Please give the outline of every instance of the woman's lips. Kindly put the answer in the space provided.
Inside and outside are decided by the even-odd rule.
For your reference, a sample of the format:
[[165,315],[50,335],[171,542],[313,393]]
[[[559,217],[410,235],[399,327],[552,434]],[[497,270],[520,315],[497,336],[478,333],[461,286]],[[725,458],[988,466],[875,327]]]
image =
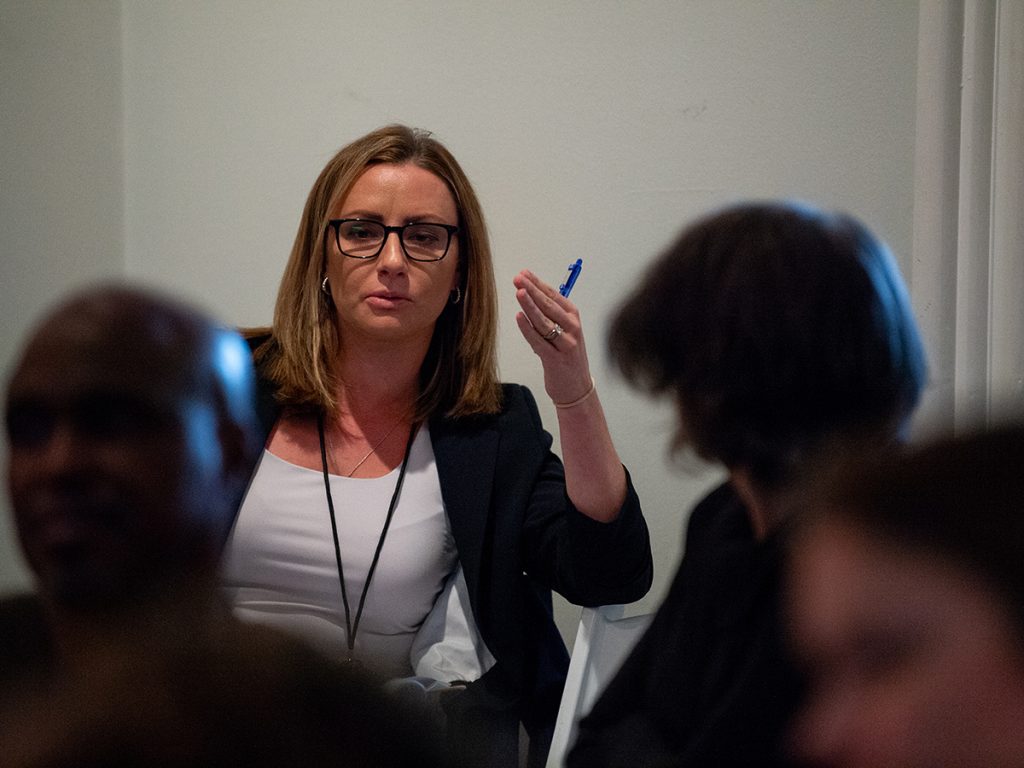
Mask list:
[[408,297],[401,294],[383,291],[368,295],[366,301],[372,307],[382,309],[392,309],[408,301]]

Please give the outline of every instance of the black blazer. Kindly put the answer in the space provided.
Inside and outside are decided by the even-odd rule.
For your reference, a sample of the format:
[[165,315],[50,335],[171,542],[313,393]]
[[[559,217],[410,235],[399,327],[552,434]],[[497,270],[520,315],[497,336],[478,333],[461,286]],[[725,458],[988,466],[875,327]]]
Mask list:
[[[501,413],[460,419],[432,418],[429,425],[441,489],[467,583],[473,615],[482,636],[496,660],[495,666],[464,692],[445,699],[451,737],[459,765],[515,765],[520,720],[530,733],[536,758],[546,753],[568,664],[566,649],[552,617],[550,590],[555,589],[573,603],[588,605],[632,602],[646,594],[652,582],[653,566],[648,532],[635,491],[627,474],[627,497],[616,520],[607,524],[596,522],[576,510],[566,495],[562,461],[551,451],[552,437],[542,427],[536,404],[528,388],[505,383]],[[259,380],[260,416],[267,435],[280,413],[270,382]]]
[[786,650],[779,604],[784,530],[776,531],[764,541],[755,540],[746,509],[730,484],[723,484],[696,506],[688,524],[685,554],[666,597],[646,631],[579,726],[578,736],[565,764],[571,768],[675,767],[784,768],[791,764],[784,745],[787,722],[798,704],[801,679]]

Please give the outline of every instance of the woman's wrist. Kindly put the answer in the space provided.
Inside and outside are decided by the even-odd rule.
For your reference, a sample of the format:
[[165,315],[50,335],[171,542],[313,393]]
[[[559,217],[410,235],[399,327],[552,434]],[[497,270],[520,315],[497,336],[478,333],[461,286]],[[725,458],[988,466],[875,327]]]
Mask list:
[[581,404],[592,396],[596,390],[596,382],[592,376],[589,389],[582,395],[576,399],[568,402],[559,402],[553,401],[554,406],[558,409],[565,409],[574,407]]

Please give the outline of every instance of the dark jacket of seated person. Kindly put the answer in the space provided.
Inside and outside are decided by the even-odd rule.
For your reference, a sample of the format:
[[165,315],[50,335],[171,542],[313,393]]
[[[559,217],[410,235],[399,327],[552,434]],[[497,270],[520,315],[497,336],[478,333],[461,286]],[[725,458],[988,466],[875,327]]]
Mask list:
[[778,737],[797,702],[801,685],[786,652],[778,612],[781,542],[777,534],[760,543],[754,538],[744,506],[729,484],[722,484],[693,510],[688,527],[685,554],[665,599],[646,632],[590,712],[580,723],[577,740],[566,764],[571,768],[602,766],[782,766],[790,764],[778,748]]

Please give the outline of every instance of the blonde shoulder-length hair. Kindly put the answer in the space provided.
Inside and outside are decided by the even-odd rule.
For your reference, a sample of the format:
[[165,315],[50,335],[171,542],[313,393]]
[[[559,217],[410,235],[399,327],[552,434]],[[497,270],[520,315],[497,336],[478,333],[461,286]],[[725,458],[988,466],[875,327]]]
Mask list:
[[458,212],[458,244],[461,301],[448,303],[437,320],[431,344],[420,373],[420,392],[416,405],[416,419],[425,419],[437,414],[455,417],[498,412],[502,403],[496,358],[497,297],[488,237],[481,207],[466,175],[450,152],[427,131],[391,124],[374,131],[342,148],[325,166],[310,191],[279,290],[271,329],[247,329],[247,337],[269,332],[269,338],[256,349],[255,358],[264,375],[276,385],[278,401],[285,406],[319,409],[332,413],[336,410],[337,373],[332,369],[340,341],[332,300],[321,288],[326,269],[328,221],[361,174],[371,165],[412,163],[444,179],[455,200]]

